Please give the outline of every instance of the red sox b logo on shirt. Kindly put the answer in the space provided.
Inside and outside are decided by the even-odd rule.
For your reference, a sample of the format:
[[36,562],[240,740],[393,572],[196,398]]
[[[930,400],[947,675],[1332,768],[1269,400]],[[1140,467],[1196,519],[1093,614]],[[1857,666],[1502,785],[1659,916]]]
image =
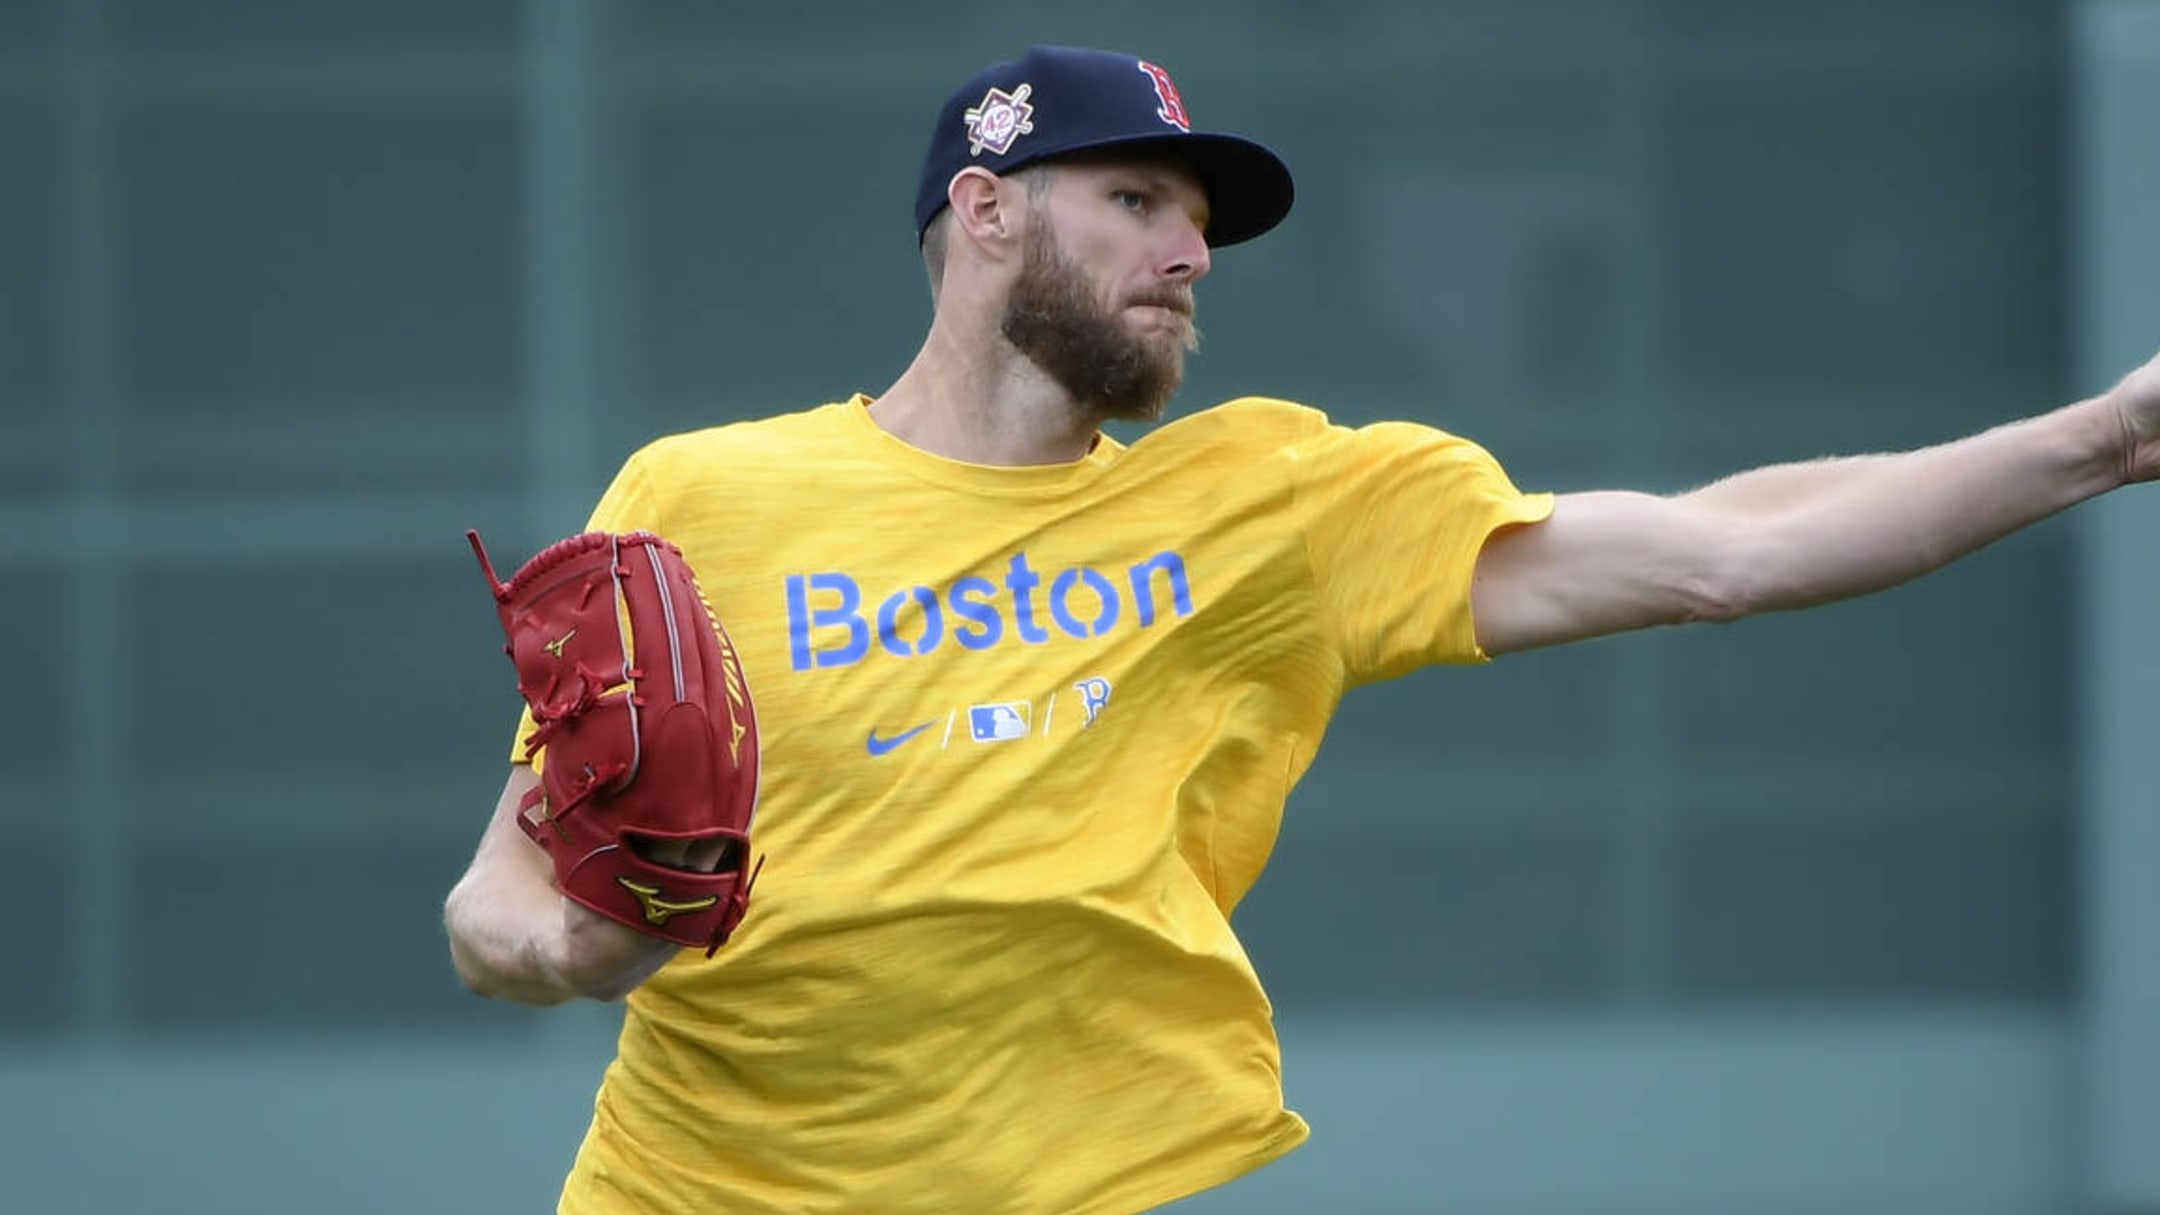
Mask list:
[[1151,78],[1156,93],[1161,104],[1157,115],[1164,121],[1186,131],[1190,130],[1191,123],[1176,87],[1169,73],[1160,66],[1143,61],[1136,66]]

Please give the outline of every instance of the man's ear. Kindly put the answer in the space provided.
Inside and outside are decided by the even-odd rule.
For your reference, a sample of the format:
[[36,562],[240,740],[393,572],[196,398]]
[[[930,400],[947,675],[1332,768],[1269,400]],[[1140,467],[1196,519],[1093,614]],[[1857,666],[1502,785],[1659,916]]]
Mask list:
[[1022,232],[1016,185],[979,166],[970,166],[956,173],[948,186],[948,200],[955,226],[990,257],[999,259],[1002,250],[1013,246]]

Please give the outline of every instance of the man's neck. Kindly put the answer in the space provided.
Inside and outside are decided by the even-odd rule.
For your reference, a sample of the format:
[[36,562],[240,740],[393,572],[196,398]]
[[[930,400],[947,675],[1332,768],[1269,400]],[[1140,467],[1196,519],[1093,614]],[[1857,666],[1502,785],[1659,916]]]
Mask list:
[[921,351],[900,378],[871,404],[871,416],[884,430],[912,446],[944,458],[989,466],[1022,466],[1070,463],[1085,457],[1099,439],[1098,421],[1076,405],[1065,391],[1001,338],[967,342],[935,324]]

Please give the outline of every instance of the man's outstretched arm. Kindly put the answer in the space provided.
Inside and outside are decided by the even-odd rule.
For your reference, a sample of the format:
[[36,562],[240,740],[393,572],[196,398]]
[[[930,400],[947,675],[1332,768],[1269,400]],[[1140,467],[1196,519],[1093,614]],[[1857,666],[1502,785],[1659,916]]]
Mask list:
[[1946,444],[1920,450],[1765,467],[1674,497],[1609,491],[1561,495],[1549,520],[1495,534],[1480,557],[1472,593],[1479,645],[1495,655],[1664,624],[1732,620],[1756,613],[1800,608],[1879,591],[1916,578],[2064,509],[2130,482],[2160,477],[2160,357],[2101,396]]

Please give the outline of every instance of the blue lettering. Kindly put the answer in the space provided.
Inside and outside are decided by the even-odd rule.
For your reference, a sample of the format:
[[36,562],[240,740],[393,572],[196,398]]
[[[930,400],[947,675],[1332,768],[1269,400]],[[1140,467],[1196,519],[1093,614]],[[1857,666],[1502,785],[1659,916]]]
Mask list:
[[[1121,612],[1121,603],[1114,585],[1107,577],[1092,568],[1081,567],[1062,571],[1053,582],[1050,597],[1053,617],[1063,631],[1075,638],[1104,635],[1116,624]],[[1099,612],[1091,628],[1078,620],[1070,610],[1069,599],[1076,584],[1084,581],[1100,602]]]
[[1050,633],[1036,622],[1032,592],[1040,583],[1040,577],[1027,566],[1026,556],[1024,552],[1015,554],[1010,563],[1005,585],[1015,598],[1016,629],[1022,640],[1030,644],[1041,644],[1049,640]]
[[996,584],[984,578],[970,576],[959,579],[953,584],[949,602],[953,616],[971,622],[967,625],[955,625],[952,636],[962,646],[970,650],[983,650],[991,648],[1003,637],[1004,620],[992,600],[999,590]]
[[1156,608],[1152,575],[1159,573],[1167,574],[1174,609],[1178,617],[1190,615],[1193,610],[1184,561],[1175,551],[1165,551],[1129,569],[1129,579],[1135,601],[1138,623],[1142,628],[1155,624]]
[[[1120,587],[1115,573],[1085,565],[1072,566],[1047,577],[1032,567],[1025,551],[1009,556],[1001,579],[983,576],[959,577],[946,586],[913,585],[889,594],[867,613],[863,588],[852,575],[837,571],[790,574],[785,579],[790,658],[794,671],[851,666],[864,660],[876,648],[901,659],[929,655],[949,639],[964,650],[983,652],[1014,638],[1027,645],[1043,645],[1058,635],[1082,641],[1106,637],[1120,626],[1150,628],[1161,618],[1185,617],[1195,612],[1187,566],[1182,554],[1167,549],[1126,569],[1126,586]],[[1083,694],[1091,714],[1101,708],[1091,689]]]
[[[846,666],[861,660],[868,652],[869,629],[859,614],[860,590],[852,578],[843,573],[817,573],[806,576],[790,575],[787,580],[792,667],[797,671],[817,667]],[[814,630],[845,626],[850,638],[844,647],[820,652],[814,647]],[[837,607],[812,607],[809,596],[818,592],[838,593],[840,601]]]
[[[941,642],[944,630],[942,611],[936,594],[928,588],[917,586],[908,591],[896,593],[881,604],[877,616],[879,640],[886,651],[900,657],[909,657],[929,653]],[[898,635],[898,617],[911,600],[923,609],[924,629],[922,639],[912,646]]]

